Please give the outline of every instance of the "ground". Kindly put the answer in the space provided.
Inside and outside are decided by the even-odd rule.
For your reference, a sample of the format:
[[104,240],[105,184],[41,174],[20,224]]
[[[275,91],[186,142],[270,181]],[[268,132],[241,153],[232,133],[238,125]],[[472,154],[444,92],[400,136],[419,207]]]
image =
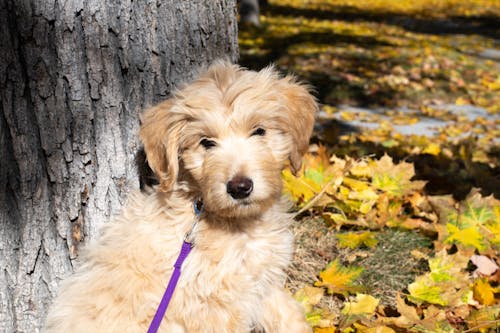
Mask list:
[[280,71],[295,74],[313,86],[321,108],[310,150],[304,161],[305,166],[297,179],[284,171],[285,192],[296,204],[297,252],[289,275],[288,288],[306,308],[308,319],[317,332],[421,332],[500,331],[499,279],[500,219],[500,170],[498,161],[500,149],[500,2],[493,0],[460,1],[456,0],[393,0],[355,1],[349,0],[321,1],[274,0],[261,9],[260,27],[240,26],[240,64],[257,70],[273,62]]

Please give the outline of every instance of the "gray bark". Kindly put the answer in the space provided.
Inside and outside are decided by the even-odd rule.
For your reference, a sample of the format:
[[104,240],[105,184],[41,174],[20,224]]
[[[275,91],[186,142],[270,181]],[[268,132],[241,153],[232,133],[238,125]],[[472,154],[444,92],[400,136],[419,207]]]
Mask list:
[[142,109],[166,98],[174,84],[190,79],[197,68],[220,56],[236,60],[237,46],[236,3],[231,0],[193,0],[187,1],[165,0],[0,0],[0,332],[38,332],[44,321],[51,299],[55,296],[60,280],[70,274],[77,263],[78,249],[85,243],[96,236],[96,230],[121,208],[130,190],[139,186],[134,165],[134,155],[137,150],[138,115]]

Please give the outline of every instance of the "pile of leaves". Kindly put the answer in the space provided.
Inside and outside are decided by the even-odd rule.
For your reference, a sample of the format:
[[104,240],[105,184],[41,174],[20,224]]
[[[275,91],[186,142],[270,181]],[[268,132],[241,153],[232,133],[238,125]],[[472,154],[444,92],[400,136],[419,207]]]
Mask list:
[[[427,263],[427,268],[402,290],[397,295],[390,305],[384,304],[359,282],[364,272],[363,267],[343,263],[337,258],[331,261],[318,275],[317,281],[296,291],[295,296],[306,308],[308,320],[317,332],[395,332],[404,331],[427,332],[486,331],[500,328],[500,272],[497,265],[500,259],[500,201],[491,196],[485,197],[474,188],[464,200],[457,201],[451,195],[439,196],[428,196],[423,190],[426,182],[413,180],[415,173],[412,163],[402,162],[396,165],[388,154],[379,159],[366,158],[354,160],[348,157],[342,158],[328,154],[326,147],[320,146],[317,150],[305,157],[304,166],[298,177],[293,177],[288,169],[283,172],[285,191],[299,208],[298,214],[312,214],[320,217],[332,228],[338,231],[335,247],[350,249],[352,256],[371,256],[375,251],[368,252],[359,249],[377,249],[379,232],[387,228],[421,232],[432,240],[429,245],[412,251],[414,257]],[[324,299],[333,297],[344,302],[340,309],[334,306],[325,306]]]

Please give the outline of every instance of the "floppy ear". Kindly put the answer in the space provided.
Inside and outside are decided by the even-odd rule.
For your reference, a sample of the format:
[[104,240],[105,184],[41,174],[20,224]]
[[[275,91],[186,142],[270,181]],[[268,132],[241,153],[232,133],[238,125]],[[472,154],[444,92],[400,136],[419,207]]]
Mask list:
[[291,170],[294,175],[300,170],[302,163],[302,157],[307,151],[314,124],[315,114],[318,110],[318,105],[315,98],[311,94],[307,86],[299,83],[291,75],[279,80],[281,81],[279,87],[285,98],[286,115],[286,119],[288,130],[292,137],[294,145],[291,149],[289,158],[290,160]]
[[172,112],[173,101],[168,100],[145,111],[141,117],[141,126],[139,135],[144,147],[148,164],[155,173],[160,183],[160,189],[165,192],[171,190],[177,178],[179,169],[179,163],[178,159],[180,138],[185,122],[183,115]]

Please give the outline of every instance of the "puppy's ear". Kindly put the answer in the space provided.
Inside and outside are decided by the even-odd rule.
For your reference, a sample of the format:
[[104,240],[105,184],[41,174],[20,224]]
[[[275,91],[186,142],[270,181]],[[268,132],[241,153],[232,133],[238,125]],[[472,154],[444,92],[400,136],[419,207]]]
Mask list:
[[315,114],[318,110],[318,105],[315,98],[311,94],[308,87],[297,82],[294,77],[288,76],[280,80],[280,84],[278,86],[285,98],[285,107],[287,114],[286,120],[289,132],[292,137],[294,145],[291,149],[289,158],[292,172],[295,176],[300,169],[302,164],[302,157],[307,151],[314,124]]
[[165,192],[171,190],[177,178],[179,169],[179,163],[178,158],[181,135],[185,122],[181,114],[172,112],[173,101],[168,100],[145,111],[141,117],[141,126],[139,134],[141,140],[144,146],[147,162],[158,178],[160,185],[160,189]]

